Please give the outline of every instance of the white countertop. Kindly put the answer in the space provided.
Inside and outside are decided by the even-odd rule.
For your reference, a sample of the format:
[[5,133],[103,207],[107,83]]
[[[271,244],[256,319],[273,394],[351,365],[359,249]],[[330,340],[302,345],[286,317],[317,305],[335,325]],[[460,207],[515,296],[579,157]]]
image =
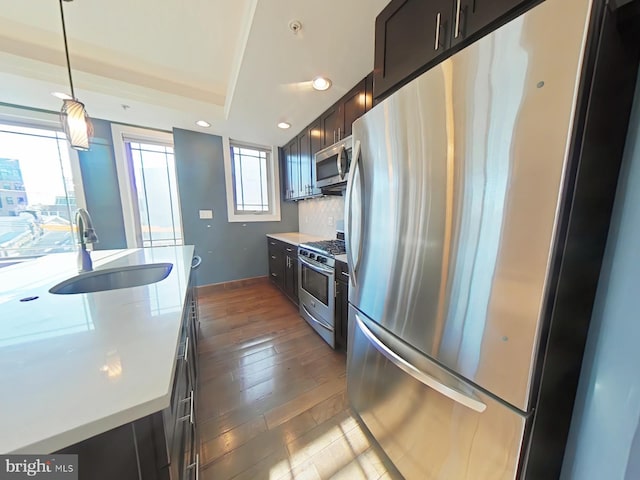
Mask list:
[[326,238],[319,237],[312,235],[296,232],[289,232],[287,233],[281,233],[267,234],[267,238],[268,237],[288,243],[297,246],[301,243],[306,243],[306,242],[326,240]]
[[[173,263],[173,269],[166,279],[151,285],[86,294],[64,295],[49,294],[48,289],[61,281],[77,274],[75,253],[55,254],[0,269],[0,453],[49,453],[160,410],[169,407],[183,306],[187,291],[193,246],[91,252],[95,269],[161,262]],[[23,303],[18,300],[30,296],[39,296],[37,300]]]
[[342,255],[337,255],[335,256],[335,260],[340,261],[344,263],[348,263],[347,256],[346,254],[340,254]]

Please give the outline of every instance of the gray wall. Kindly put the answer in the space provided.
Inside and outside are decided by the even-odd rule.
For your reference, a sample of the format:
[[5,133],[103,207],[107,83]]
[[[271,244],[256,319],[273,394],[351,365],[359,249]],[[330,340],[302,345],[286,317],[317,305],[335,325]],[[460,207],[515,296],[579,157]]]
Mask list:
[[[174,145],[185,243],[195,245],[196,254],[202,256],[203,262],[196,275],[197,285],[211,284],[265,275],[268,273],[266,234],[271,233],[298,231],[298,217],[297,204],[281,202],[281,222],[263,222],[229,223],[227,214],[222,137],[179,129],[174,129]],[[199,220],[199,209],[211,209],[215,212],[213,220]]]
[[640,480],[640,85],[639,79],[629,132],[608,241],[582,368],[581,376],[564,463],[562,478],[566,480]]
[[126,240],[120,196],[111,131],[111,122],[95,119],[91,121],[94,127],[94,136],[91,142],[91,149],[86,152],[79,152],[80,166],[87,208],[91,215],[100,241],[93,248],[100,249],[113,249],[126,248]]

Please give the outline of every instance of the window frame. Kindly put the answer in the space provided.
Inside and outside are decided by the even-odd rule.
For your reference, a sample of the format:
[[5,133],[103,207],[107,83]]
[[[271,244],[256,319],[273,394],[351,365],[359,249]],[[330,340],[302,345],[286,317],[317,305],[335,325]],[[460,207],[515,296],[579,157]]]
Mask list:
[[[0,123],[10,125],[29,128],[44,129],[59,131],[64,133],[59,114],[57,113],[43,110],[17,106],[9,104],[0,104]],[[87,209],[82,173],[78,151],[71,148],[68,141],[66,143],[67,147],[76,203],[76,207]],[[0,263],[16,263],[47,255],[47,252],[42,254],[26,255],[12,257],[8,257],[0,259]],[[74,242],[74,251],[77,250],[76,242]]]
[[[247,142],[234,140],[227,137],[223,137],[223,153],[228,221],[230,223],[255,222],[281,222],[279,164],[278,151],[277,147],[272,147],[254,144]],[[255,211],[238,211],[236,207],[235,196],[234,167],[232,159],[231,150],[232,146],[243,148],[265,150],[268,152],[267,159],[267,184],[268,198],[271,208],[269,212],[260,213]]]
[[[112,123],[111,128],[117,175],[121,201],[127,248],[143,248],[143,242],[140,218],[138,208],[138,200],[135,195],[136,189],[133,167],[127,156],[126,142],[159,144],[174,148],[173,134],[169,132],[130,126],[122,124]],[[178,205],[179,221],[184,241],[184,232],[179,185],[175,184],[178,191]]]
[[[0,105],[0,123],[17,126],[55,130],[64,132],[60,119],[59,114],[45,111],[4,105]],[[76,204],[78,208],[87,208],[79,157],[77,150],[71,148],[67,141],[67,147],[73,181]]]

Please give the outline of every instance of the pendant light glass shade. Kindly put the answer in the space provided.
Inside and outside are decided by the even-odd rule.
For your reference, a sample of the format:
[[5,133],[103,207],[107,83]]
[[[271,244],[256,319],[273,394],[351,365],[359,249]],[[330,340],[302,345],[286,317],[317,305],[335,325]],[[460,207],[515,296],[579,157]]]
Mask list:
[[86,151],[90,149],[89,141],[93,134],[93,127],[85,109],[84,104],[74,99],[63,101],[63,106],[60,115],[63,128],[71,147],[78,150]]
[[86,112],[84,104],[77,100],[74,89],[69,54],[64,13],[63,2],[70,2],[74,0],[59,0],[59,3],[66,60],[66,64],[69,80],[72,99],[64,99],[60,115],[62,126],[71,147],[77,150],[86,151],[90,149],[89,141],[93,135],[93,127],[89,118]]

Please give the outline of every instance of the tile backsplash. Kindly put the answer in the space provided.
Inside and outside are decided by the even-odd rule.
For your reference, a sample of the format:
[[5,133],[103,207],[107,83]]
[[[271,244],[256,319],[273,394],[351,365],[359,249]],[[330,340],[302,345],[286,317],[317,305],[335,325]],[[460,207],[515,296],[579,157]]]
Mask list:
[[314,199],[300,201],[298,205],[299,227],[299,232],[307,234],[314,235],[328,239],[333,239],[336,235],[336,223],[342,223],[344,215],[344,196],[327,196]]

